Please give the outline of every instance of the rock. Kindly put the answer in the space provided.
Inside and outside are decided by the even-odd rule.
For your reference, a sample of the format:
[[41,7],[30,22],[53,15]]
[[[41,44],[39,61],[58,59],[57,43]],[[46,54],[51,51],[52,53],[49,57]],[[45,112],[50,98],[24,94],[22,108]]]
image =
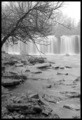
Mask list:
[[21,59],[21,63],[24,63],[22,64],[27,65],[28,63],[28,61],[22,60]]
[[71,98],[80,98],[81,96],[79,93],[78,95],[74,95],[68,96]]
[[45,69],[51,67],[51,64],[47,63],[43,63],[45,64],[39,65],[36,67],[39,69]]
[[80,77],[78,77],[72,82],[75,83],[77,82],[80,81]]
[[5,118],[8,119],[12,119],[14,118],[10,115],[6,115]]
[[64,66],[67,68],[73,68],[70,66]]
[[2,94],[6,94],[9,93],[8,89],[6,89],[6,88],[2,86],[1,88],[2,92]]
[[13,104],[9,104],[5,107],[9,110],[8,111],[12,112],[17,111],[29,109],[29,108],[28,104],[22,103],[11,103]]
[[5,70],[5,66],[3,66],[2,69],[3,73]]
[[17,73],[14,69],[14,71],[9,71],[10,74],[17,75]]
[[38,104],[41,105],[45,105],[46,104],[44,100],[40,97],[38,100]]
[[22,82],[22,80],[18,80],[12,79],[14,80],[9,79],[5,79],[3,80],[2,81],[2,86],[6,87],[10,87],[15,86],[21,83],[19,82]]
[[15,63],[15,67],[21,67],[25,65],[22,63],[17,63],[16,65]]
[[10,74],[6,75],[3,75],[3,78],[8,79],[8,78],[11,79],[19,79],[26,80],[27,78],[25,75],[15,74],[12,75]]
[[38,72],[33,72],[31,73],[38,74],[42,73],[42,71],[36,71]]
[[53,114],[49,117],[52,118],[60,119],[60,118],[57,114]]
[[31,105],[30,103],[30,105],[27,103],[13,103],[6,106],[6,108],[7,108],[9,112],[19,112],[21,114],[25,114],[23,115],[30,114],[40,114],[42,111],[41,107],[37,105]]
[[59,66],[53,68],[58,69],[59,69]]
[[68,54],[66,54],[66,56],[71,56]]
[[26,70],[24,71],[26,72],[30,72],[30,70],[28,69]]
[[68,75],[68,73],[64,74],[67,75]]
[[23,98],[14,96],[10,98],[10,102],[11,101],[14,103],[22,103],[22,99]]
[[54,103],[54,104],[58,103],[61,99],[59,97],[55,97],[44,94],[43,99],[44,97],[44,101],[45,100],[48,102]]
[[7,107],[2,107],[2,113],[3,115],[8,113],[8,112],[6,108]]
[[60,69],[64,69],[64,67],[60,67]]
[[73,119],[77,119],[81,117],[79,116],[73,116]]
[[36,93],[35,94],[31,94],[30,93],[29,98],[32,98],[39,99],[39,95]]
[[40,114],[42,111],[41,107],[40,107],[37,105],[33,107],[33,111],[37,114]]
[[45,107],[42,112],[42,114],[47,115],[45,116],[49,116],[49,114],[53,111],[49,108]]
[[9,61],[5,61],[4,64],[5,65],[10,65],[11,66],[16,64],[17,62],[18,64],[17,60],[13,60]]
[[80,110],[80,107],[76,105],[72,104],[67,104],[62,107],[65,108],[72,110]]
[[32,64],[40,63],[44,63],[45,62],[45,58],[41,58],[39,57],[40,58],[36,57],[33,58],[32,56],[31,59],[30,57],[28,61]]
[[55,62],[49,61],[50,64],[55,64]]
[[57,72],[57,75],[62,75],[62,73]]
[[47,88],[51,88],[52,86],[53,85],[48,85]]

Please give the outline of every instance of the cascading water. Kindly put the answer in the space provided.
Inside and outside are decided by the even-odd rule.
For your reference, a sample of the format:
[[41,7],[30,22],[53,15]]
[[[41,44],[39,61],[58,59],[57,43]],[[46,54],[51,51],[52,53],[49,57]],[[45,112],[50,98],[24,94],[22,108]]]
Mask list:
[[[37,40],[38,44],[37,42],[36,45],[31,42],[32,41],[28,42],[26,43],[28,44],[23,43],[20,41],[18,41],[18,43],[13,45],[12,43],[5,43],[2,49],[3,50],[10,54],[25,54],[38,55],[42,54],[43,53],[47,55],[62,54],[71,54],[69,55],[79,54],[80,52],[80,36],[78,35],[66,36],[65,35],[61,36],[58,40],[55,36],[48,36],[45,38],[38,38]],[[41,53],[40,52],[41,50]]]
[[71,55],[79,53],[80,47],[80,40],[78,36],[62,36],[61,39],[60,52],[60,54],[70,54]]

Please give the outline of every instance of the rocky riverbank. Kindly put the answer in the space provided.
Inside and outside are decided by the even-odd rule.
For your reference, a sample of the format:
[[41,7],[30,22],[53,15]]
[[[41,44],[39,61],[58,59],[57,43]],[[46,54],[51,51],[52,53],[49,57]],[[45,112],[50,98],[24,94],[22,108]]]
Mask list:
[[37,56],[38,57],[33,56],[29,56],[23,55],[22,56],[18,55],[9,55],[4,53],[3,55],[2,53],[2,78],[1,82],[2,90],[2,118],[11,118],[9,119],[19,118],[17,119],[23,118],[27,119],[28,118],[80,118],[80,68],[80,60],[79,56],[56,56],[53,58],[44,58]]

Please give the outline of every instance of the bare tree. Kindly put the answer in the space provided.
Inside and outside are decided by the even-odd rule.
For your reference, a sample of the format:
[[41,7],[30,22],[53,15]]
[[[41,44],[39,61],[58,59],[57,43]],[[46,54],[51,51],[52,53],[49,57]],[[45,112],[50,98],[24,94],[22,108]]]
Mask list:
[[[51,28],[52,24],[52,19],[54,18],[53,16],[58,14],[58,9],[62,7],[63,3],[64,2],[9,2],[9,4],[8,4],[4,7],[3,5],[2,8],[2,31],[1,36],[2,34],[2,41],[1,39],[2,44],[0,45],[4,46],[3,45],[7,40],[8,42],[8,38],[10,37],[14,38],[11,40],[15,41],[16,40],[20,40],[25,43],[26,43],[26,41],[32,40],[35,44],[35,39],[33,38],[36,38],[38,36],[48,36],[46,35],[50,34],[52,27]],[[15,38],[17,39],[14,39]]]

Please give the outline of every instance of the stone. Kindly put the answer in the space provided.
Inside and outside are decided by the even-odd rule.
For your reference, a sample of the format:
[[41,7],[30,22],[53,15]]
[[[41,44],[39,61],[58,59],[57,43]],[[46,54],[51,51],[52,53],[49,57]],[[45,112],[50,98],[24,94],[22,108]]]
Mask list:
[[57,72],[57,75],[62,75],[62,73]]
[[32,64],[35,65],[33,64],[40,63],[44,63],[45,62],[45,58],[42,58],[38,57],[40,58],[36,57],[30,57],[28,61]]
[[68,73],[64,74],[67,75],[68,75]]
[[7,107],[2,107],[2,112],[3,114],[7,114],[8,112],[6,108]]
[[2,94],[6,94],[9,93],[8,89],[4,88],[6,87],[1,86]]
[[48,85],[47,88],[51,88],[52,86],[53,85]]
[[35,94],[31,94],[30,93],[29,98],[32,98],[39,99],[39,95],[36,93]]
[[16,111],[25,110],[29,108],[28,104],[24,103],[11,103],[13,104],[9,104],[5,107],[9,110],[8,111],[12,112]]
[[25,64],[21,63],[17,63],[16,65],[15,63],[15,67],[21,67]]
[[73,68],[70,66],[64,66],[67,68]]
[[68,96],[71,98],[80,98],[82,96],[79,94],[74,95]]
[[60,69],[64,69],[64,67],[60,67]]
[[76,111],[80,110],[80,106],[79,106],[72,104],[67,104],[62,107],[67,109],[74,110],[78,110]]
[[66,56],[71,56],[68,54],[66,54]]
[[15,86],[19,84],[21,84],[19,83],[23,80],[18,80],[12,79],[14,80],[8,79],[3,79],[1,83],[2,85],[2,86],[6,87],[10,87]]
[[37,105],[33,107],[33,111],[38,114],[40,114],[42,111],[41,107],[40,107]]
[[33,72],[31,73],[38,74],[42,73],[42,71],[36,71],[38,72]]
[[60,119],[60,118],[57,114],[53,114],[49,117],[52,118]]
[[43,63],[45,64],[39,65],[36,67],[39,69],[45,69],[51,67],[51,64],[47,63]]
[[28,62],[24,60],[21,60],[21,64],[22,62],[25,66],[26,64],[27,66]]
[[6,61],[5,60],[4,65],[8,65],[12,66],[16,64],[17,63],[19,62],[16,60],[9,60],[11,61]]
[[80,116],[74,116],[71,118],[76,119],[80,118]]
[[75,83],[77,82],[80,81],[80,77],[78,77],[72,82]]
[[49,108],[45,107],[42,112],[42,114],[47,115],[45,116],[49,116],[49,114],[53,111]]
[[55,67],[53,68],[55,69],[59,69],[59,66]]

